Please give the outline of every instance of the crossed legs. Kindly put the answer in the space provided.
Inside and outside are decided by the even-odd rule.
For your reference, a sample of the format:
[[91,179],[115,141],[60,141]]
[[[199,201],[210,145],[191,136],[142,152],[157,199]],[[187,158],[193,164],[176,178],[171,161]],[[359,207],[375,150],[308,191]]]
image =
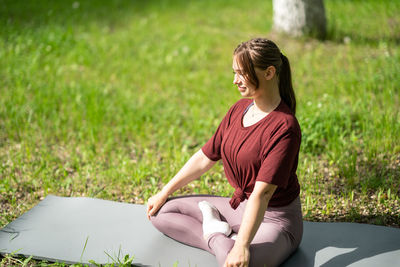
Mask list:
[[[231,208],[229,205],[229,198],[220,197],[214,196],[198,195],[196,196],[189,196],[172,198],[167,201],[158,212],[156,215],[151,217],[151,221],[158,230],[170,237],[186,244],[206,250],[215,255],[212,249],[208,246],[208,242],[203,238],[203,226],[202,228],[203,216],[198,204],[199,202],[206,201],[214,205],[220,213],[222,221],[226,221],[232,226],[234,221],[238,225],[240,225],[240,220],[237,220],[232,212],[224,212]],[[227,217],[230,219],[228,222]]]
[[[167,201],[155,216],[151,216],[151,221],[157,229],[168,236],[181,242],[208,251],[216,256],[219,266],[222,266],[227,256],[236,241],[222,233],[215,233],[210,235],[204,240],[202,227],[203,217],[202,213],[197,204],[202,201],[207,201],[216,207],[220,213],[221,220],[226,222],[231,226],[233,234],[238,233],[245,207],[245,202],[242,202],[236,210],[232,209],[229,204],[229,198],[216,196],[204,195],[196,195],[192,196],[188,196],[172,198]],[[264,218],[250,246],[250,267],[267,266],[276,266],[283,262],[295,249],[298,245],[291,234],[284,230],[277,223],[273,223],[270,219]]]

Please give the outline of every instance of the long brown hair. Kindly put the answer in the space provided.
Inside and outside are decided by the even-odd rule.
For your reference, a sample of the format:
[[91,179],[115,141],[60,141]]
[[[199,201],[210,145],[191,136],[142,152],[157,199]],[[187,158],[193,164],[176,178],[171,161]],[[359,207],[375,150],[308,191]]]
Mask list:
[[256,75],[255,68],[258,68],[264,70],[270,66],[274,66],[279,79],[279,89],[280,95],[283,100],[295,115],[296,109],[296,102],[295,95],[292,84],[291,71],[288,58],[282,54],[280,50],[275,43],[270,40],[263,38],[256,38],[240,44],[238,46],[234,51],[234,56],[243,70],[245,79],[252,83],[258,88],[259,86],[259,81]]

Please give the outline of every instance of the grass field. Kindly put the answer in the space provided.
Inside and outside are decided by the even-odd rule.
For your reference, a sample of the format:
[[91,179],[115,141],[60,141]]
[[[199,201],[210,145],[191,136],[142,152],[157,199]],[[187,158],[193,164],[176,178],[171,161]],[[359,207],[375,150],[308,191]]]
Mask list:
[[[400,16],[400,1],[375,1],[325,0],[329,32],[327,40],[321,41],[306,38],[294,39],[272,33],[272,1],[253,0],[251,5],[239,0],[211,1],[157,0],[151,1],[1,1],[0,11],[0,227],[4,226],[35,205],[48,194],[64,196],[86,196],[133,203],[143,203],[174,175],[191,155],[201,147],[213,133],[227,109],[241,97],[232,83],[232,52],[239,42],[258,36],[269,37],[275,41],[290,60],[298,105],[297,115],[303,135],[298,171],[305,220],[358,222],[400,227]],[[203,176],[175,194],[206,193],[230,196],[233,191],[225,180],[222,165],[218,165]],[[1,264],[12,263],[13,258],[5,258]]]

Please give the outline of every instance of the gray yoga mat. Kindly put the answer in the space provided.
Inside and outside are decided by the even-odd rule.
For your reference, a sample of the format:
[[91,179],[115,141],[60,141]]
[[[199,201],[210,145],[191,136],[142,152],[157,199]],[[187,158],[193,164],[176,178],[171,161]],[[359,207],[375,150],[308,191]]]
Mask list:
[[[36,206],[0,230],[0,254],[16,252],[16,254],[28,256],[33,255],[33,258],[70,263],[88,263],[90,259],[98,263],[111,263],[127,254],[135,256],[133,262],[135,266],[172,266],[176,263],[180,266],[216,267],[217,263],[214,256],[207,252],[178,242],[164,235],[154,228],[147,219],[144,205],[122,203],[90,198],[68,198],[49,195]],[[303,266],[400,266],[400,229],[362,224],[348,223],[324,223],[304,222],[304,234],[301,247],[282,265],[286,267]]]

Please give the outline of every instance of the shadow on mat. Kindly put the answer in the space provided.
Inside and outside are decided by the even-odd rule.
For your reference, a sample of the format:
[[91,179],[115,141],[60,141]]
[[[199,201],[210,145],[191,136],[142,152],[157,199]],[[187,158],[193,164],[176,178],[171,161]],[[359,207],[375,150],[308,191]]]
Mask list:
[[307,266],[316,266],[330,267],[347,266],[358,261],[384,253],[399,250],[400,246],[399,238],[400,232],[396,233],[397,229],[364,224],[344,223],[322,223],[304,222],[304,231],[302,243],[297,251],[285,262],[281,265],[282,267]]

